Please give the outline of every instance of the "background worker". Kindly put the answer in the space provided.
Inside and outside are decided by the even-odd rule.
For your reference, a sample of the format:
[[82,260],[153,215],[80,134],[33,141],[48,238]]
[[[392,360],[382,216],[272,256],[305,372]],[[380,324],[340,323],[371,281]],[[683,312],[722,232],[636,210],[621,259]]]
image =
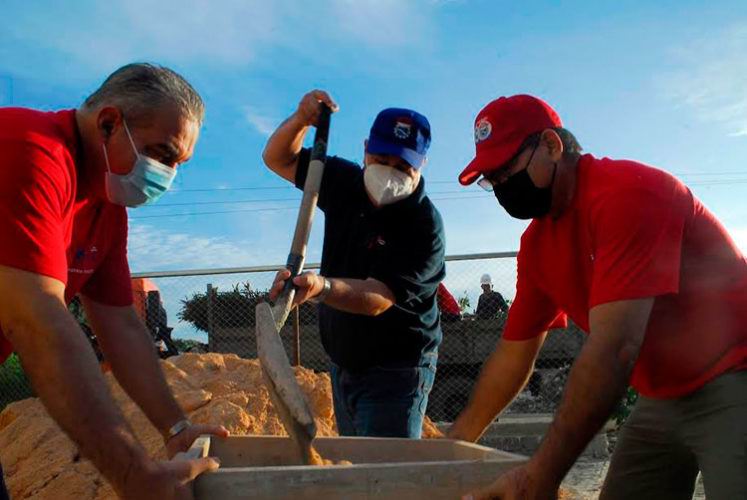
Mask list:
[[492,280],[489,274],[483,274],[480,279],[481,287],[483,291],[478,300],[478,304],[474,315],[481,319],[489,319],[496,318],[499,312],[504,313],[508,311],[508,305],[506,301],[500,293],[493,290]]

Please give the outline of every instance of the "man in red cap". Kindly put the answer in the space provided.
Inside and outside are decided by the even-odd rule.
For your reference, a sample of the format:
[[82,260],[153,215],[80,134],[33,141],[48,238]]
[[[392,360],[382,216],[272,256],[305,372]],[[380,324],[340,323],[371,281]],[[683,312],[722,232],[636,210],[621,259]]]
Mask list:
[[450,430],[450,437],[474,441],[525,385],[548,329],[565,325],[568,317],[590,334],[572,369],[561,404],[541,446],[526,465],[503,474],[487,489],[472,494],[473,498],[553,498],[563,478],[593,436],[602,426],[630,383],[641,395],[620,436],[601,495],[602,499],[657,498],[691,498],[697,473],[701,470],[708,499],[747,498],[747,262],[721,224],[681,182],[668,173],[636,162],[581,155],[581,147],[547,103],[526,94],[496,99],[479,112],[475,122],[476,157],[459,176],[461,184],[479,183],[494,192],[500,204],[513,217],[532,220],[522,237],[518,260],[517,294],[509,312],[505,332],[481,373],[469,403]]

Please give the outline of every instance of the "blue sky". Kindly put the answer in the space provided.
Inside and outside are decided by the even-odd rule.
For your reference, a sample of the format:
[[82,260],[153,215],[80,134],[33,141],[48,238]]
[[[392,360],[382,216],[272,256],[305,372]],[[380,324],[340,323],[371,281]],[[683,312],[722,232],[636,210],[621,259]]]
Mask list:
[[[429,163],[424,172],[428,189],[446,221],[448,254],[516,250],[524,224],[507,217],[490,194],[457,185],[456,176],[473,155],[472,122],[480,107],[498,96],[524,92],[542,96],[555,107],[586,150],[600,156],[637,159],[678,174],[725,224],[743,249],[747,249],[747,57],[747,1],[580,2],[576,1],[390,1],[386,0],[228,1],[29,2],[12,0],[4,3],[0,47],[0,104],[56,109],[76,106],[116,67],[132,61],[153,61],[175,68],[191,81],[206,100],[207,116],[194,159],[180,171],[175,188],[155,206],[130,211],[132,271],[271,264],[285,261],[300,194],[263,167],[260,153],[271,130],[293,111],[300,97],[311,88],[326,88],[337,100],[342,110],[332,118],[330,152],[358,161],[371,120],[381,108],[392,106],[413,107],[429,117],[434,134]],[[322,216],[317,218],[310,248],[310,261],[320,257]]]

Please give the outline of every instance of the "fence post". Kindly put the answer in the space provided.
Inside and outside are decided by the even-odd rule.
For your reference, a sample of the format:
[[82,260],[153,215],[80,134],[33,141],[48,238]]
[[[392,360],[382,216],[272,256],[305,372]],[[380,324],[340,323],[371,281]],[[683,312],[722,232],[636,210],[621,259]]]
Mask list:
[[300,317],[299,306],[294,307],[294,330],[293,353],[293,366],[300,366],[301,362],[300,359],[301,355],[300,340]]
[[207,312],[208,334],[208,350],[211,352],[215,351],[215,343],[216,339],[214,337],[214,306],[213,302],[215,289],[213,288],[212,284],[208,283],[207,286],[207,291],[206,295],[207,299]]

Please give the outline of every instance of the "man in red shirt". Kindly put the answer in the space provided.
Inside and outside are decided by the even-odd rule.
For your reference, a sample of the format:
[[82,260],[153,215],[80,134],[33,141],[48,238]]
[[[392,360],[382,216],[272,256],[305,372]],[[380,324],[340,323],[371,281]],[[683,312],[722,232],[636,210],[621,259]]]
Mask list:
[[132,64],[118,69],[76,110],[45,112],[20,108],[0,108],[0,361],[15,349],[32,384],[51,416],[109,481],[119,495],[128,498],[171,498],[189,495],[184,486],[199,473],[219,466],[213,459],[158,462],[149,458],[123,417],[109,393],[89,343],[65,305],[80,293],[85,312],[116,378],[163,436],[169,457],[186,450],[197,435],[206,432],[227,435],[223,427],[191,425],[166,385],[150,336],[134,310],[126,252],[127,232],[126,206],[136,206],[155,201],[171,184],[178,165],[190,159],[204,114],[203,102],[195,90],[180,76],[169,69],[149,64]]
[[565,325],[568,317],[590,334],[572,369],[561,404],[543,442],[527,465],[502,474],[489,488],[473,494],[473,498],[553,498],[564,475],[609,416],[629,382],[641,395],[618,441],[600,499],[657,498],[691,498],[698,469],[702,472],[708,499],[747,498],[747,262],[721,224],[682,183],[670,174],[636,162],[581,155],[577,140],[563,126],[557,114],[544,101],[524,94],[492,101],[479,113],[475,122],[476,157],[459,177],[466,186],[481,177],[480,184],[493,191],[502,207],[513,217],[533,220],[522,236],[518,260],[517,296],[510,309],[504,335],[483,368],[470,401],[449,432],[451,437],[474,441],[525,385],[548,329]]

